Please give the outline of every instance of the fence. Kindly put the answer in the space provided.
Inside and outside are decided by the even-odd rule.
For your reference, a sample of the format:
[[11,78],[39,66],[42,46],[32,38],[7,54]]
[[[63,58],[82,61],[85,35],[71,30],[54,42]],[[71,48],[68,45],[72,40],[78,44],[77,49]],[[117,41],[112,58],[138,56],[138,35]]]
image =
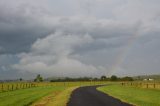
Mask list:
[[29,88],[36,87],[37,85],[33,83],[0,83],[0,92],[9,91],[11,91],[20,89],[24,89]]
[[80,86],[95,85],[102,85],[107,83],[109,82],[103,81],[80,81],[78,82],[37,82],[39,83],[34,82],[30,83],[26,82],[21,82],[5,83],[0,83],[0,92],[11,91],[22,89],[24,89],[36,87],[40,87],[53,86],[53,87],[56,86],[63,86],[67,87],[76,86]]
[[134,82],[122,82],[121,85],[124,86],[130,86],[144,88],[149,88],[160,89],[160,83],[156,82],[156,83],[153,82],[149,83],[151,82],[146,83],[142,82],[138,83]]

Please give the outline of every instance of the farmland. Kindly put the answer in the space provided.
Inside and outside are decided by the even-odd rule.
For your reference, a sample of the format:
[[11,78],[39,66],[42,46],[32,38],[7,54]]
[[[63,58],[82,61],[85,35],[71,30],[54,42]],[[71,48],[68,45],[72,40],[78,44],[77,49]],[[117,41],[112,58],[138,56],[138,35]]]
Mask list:
[[54,91],[59,92],[65,89],[65,87],[36,87],[32,88],[24,89],[12,91],[0,93],[0,106],[20,106],[29,105],[33,103],[35,101],[49,94],[49,93],[56,92]]
[[119,99],[126,102],[140,106],[156,106],[160,105],[159,99],[160,91],[159,93],[160,87],[160,83],[158,82],[146,82],[142,81],[122,82],[96,81],[77,81],[75,82],[16,82],[4,83],[0,83],[0,106],[29,106],[27,105],[36,106],[42,105],[51,106],[66,106],[67,103],[73,90],[74,90],[79,87],[83,86],[87,86],[102,85],[107,84],[107,86],[101,87],[97,89]]
[[[41,104],[53,105],[54,103],[54,106],[65,106],[65,105],[68,101],[69,98],[72,91],[79,86],[87,86],[101,84],[106,84],[106,82],[102,82],[98,81],[96,82],[56,82],[52,83],[48,82],[40,83],[30,83],[24,82],[6,83],[1,83],[0,86],[0,106],[24,106],[33,105],[33,106]],[[48,98],[50,98],[49,104],[48,102]]]
[[160,91],[159,89],[147,88],[149,89],[145,88],[136,86],[123,86],[119,84],[113,85],[115,84],[111,85],[110,85],[98,88],[97,89],[112,96],[128,103],[129,103],[139,106],[159,106],[160,104],[160,97],[159,94],[160,96]]

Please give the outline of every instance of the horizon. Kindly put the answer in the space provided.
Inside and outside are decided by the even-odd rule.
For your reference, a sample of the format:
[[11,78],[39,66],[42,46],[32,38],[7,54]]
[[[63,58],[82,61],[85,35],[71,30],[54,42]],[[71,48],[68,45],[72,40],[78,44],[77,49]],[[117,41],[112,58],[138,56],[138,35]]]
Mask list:
[[41,74],[45,78],[54,77],[99,77],[103,75],[108,76],[115,75],[121,77],[128,76],[151,75],[160,75],[160,34],[160,6],[159,8],[160,1],[156,0],[135,0],[133,1],[125,0],[62,0],[58,1],[54,0],[40,0],[36,1],[30,0],[0,0],[0,80],[15,79],[19,78],[30,79],[34,78],[37,74]]

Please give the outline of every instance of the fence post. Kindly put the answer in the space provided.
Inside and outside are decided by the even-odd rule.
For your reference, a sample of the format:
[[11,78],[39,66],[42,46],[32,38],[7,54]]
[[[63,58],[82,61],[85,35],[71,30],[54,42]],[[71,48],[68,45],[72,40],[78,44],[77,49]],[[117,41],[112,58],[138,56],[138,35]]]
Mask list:
[[24,83],[23,85],[23,90],[24,88]]
[[20,84],[20,90],[22,88],[22,84]]
[[9,85],[7,85],[7,88],[9,92]]
[[148,88],[148,84],[146,84],[146,88]]
[[11,88],[13,92],[14,86],[12,83],[12,88]]
[[18,88],[18,83],[16,86],[16,91]]
[[155,83],[153,84],[154,88],[156,88],[156,84]]
[[140,87],[142,87],[142,83],[140,83]]
[[2,92],[3,90],[3,82],[2,84]]

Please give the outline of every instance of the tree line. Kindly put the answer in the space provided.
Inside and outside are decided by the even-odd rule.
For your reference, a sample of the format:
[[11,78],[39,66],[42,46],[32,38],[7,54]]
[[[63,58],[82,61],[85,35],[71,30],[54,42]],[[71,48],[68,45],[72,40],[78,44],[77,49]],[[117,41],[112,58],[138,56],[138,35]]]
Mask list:
[[133,78],[131,77],[125,76],[127,77],[118,77],[115,75],[110,76],[112,77],[101,76],[100,78],[86,77],[72,78],[68,77],[64,78],[53,79],[49,81],[51,82],[67,82],[82,81],[133,81]]

